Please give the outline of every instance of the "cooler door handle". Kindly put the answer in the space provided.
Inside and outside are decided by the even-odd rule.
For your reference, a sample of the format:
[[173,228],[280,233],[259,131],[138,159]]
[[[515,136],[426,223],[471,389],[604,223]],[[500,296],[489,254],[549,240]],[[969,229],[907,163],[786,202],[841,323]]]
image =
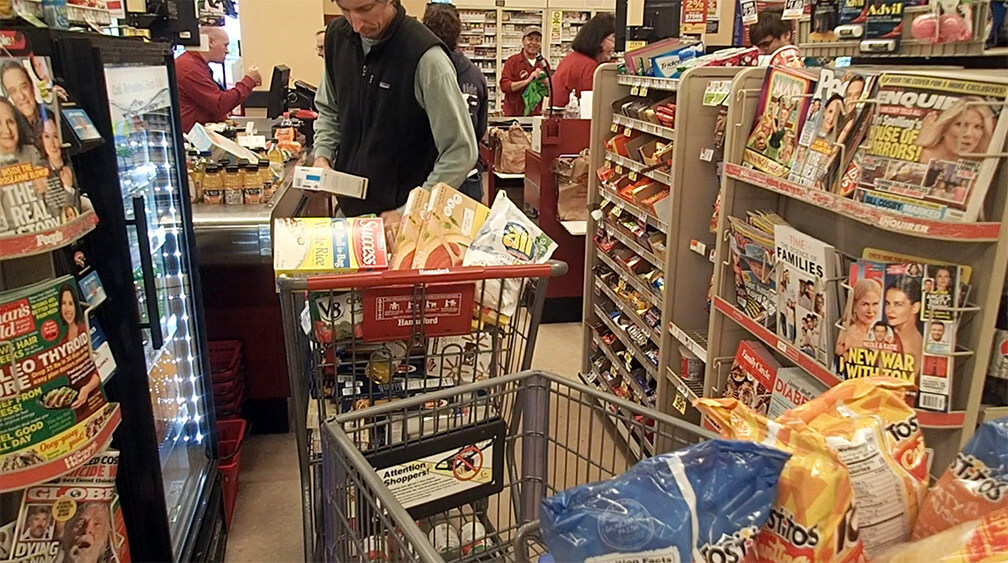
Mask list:
[[149,233],[145,209],[145,197],[135,195],[132,199],[134,220],[132,222],[136,229],[138,240],[144,291],[146,296],[145,305],[147,313],[148,322],[140,324],[141,328],[145,328],[150,330],[152,346],[154,350],[159,350],[164,345],[160,319],[161,317],[158,307],[156,282],[154,277],[153,260],[150,247]]

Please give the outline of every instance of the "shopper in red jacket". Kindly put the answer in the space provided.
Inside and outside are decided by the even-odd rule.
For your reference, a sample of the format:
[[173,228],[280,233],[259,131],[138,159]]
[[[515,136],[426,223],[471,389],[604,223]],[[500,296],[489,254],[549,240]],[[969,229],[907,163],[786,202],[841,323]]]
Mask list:
[[593,90],[593,73],[598,65],[611,60],[615,47],[615,17],[609,13],[599,13],[586,23],[579,31],[572,43],[573,51],[564,57],[557,66],[553,77],[554,99],[551,103],[553,107],[563,107],[567,105],[572,91],[580,92]]
[[[545,61],[536,61],[539,55],[542,37],[542,33],[539,27],[532,26],[526,29],[522,41],[523,47],[521,51],[509,57],[505,62],[501,72],[500,86],[504,96],[502,109],[505,116],[523,116],[525,107],[522,95],[525,89],[531,82],[544,75]],[[541,114],[541,101],[535,108],[532,114]]]
[[223,89],[214,79],[209,63],[223,63],[228,51],[229,39],[224,29],[219,27],[202,27],[200,33],[207,36],[208,47],[206,51],[187,50],[175,60],[176,78],[178,88],[180,111],[183,130],[187,133],[195,123],[223,122],[234,108],[245,101],[254,88],[262,84],[262,78],[256,66],[249,67],[245,76],[231,89]]

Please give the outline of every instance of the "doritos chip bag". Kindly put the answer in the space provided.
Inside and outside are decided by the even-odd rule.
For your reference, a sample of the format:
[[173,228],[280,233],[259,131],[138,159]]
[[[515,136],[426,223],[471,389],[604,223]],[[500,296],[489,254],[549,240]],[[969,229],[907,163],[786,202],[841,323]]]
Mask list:
[[694,405],[721,428],[721,435],[726,438],[756,442],[792,453],[781,474],[778,486],[778,494],[767,521],[756,540],[756,551],[760,562],[855,562],[864,560],[864,550],[858,535],[857,520],[854,516],[853,494],[849,475],[822,437],[812,431],[800,432],[769,420],[735,399],[699,399]]
[[914,528],[912,538],[917,539],[928,537],[966,521],[979,519],[996,510],[1008,510],[1008,417],[983,423],[926,497]]
[[1008,508],[1003,508],[987,514],[983,519],[969,521],[924,539],[895,547],[880,555],[873,563],[1003,563],[1008,560]]
[[801,430],[806,428],[821,434],[849,471],[861,537],[867,554],[871,558],[888,547],[905,541],[909,538],[927,487],[926,459],[923,436],[914,410],[905,403],[904,396],[911,383],[894,378],[882,377],[870,377],[844,381],[816,398],[784,413],[777,421]]

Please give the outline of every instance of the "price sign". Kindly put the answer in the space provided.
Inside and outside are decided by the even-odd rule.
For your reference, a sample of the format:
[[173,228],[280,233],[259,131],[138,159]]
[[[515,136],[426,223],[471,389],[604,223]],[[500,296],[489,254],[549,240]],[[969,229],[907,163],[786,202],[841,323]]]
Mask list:
[[611,170],[613,165],[612,164],[610,161],[606,160],[604,163],[604,168],[608,170]]
[[700,34],[704,33],[706,29],[707,13],[707,0],[683,0],[681,10],[681,24],[680,33],[685,34]]
[[629,177],[631,181],[636,181],[638,176],[637,177],[637,173],[635,171],[631,171],[629,174]]
[[632,129],[630,126],[626,126],[624,130],[624,135],[629,137],[632,133]]
[[707,162],[711,162],[714,154],[714,150],[710,148],[702,148],[700,152],[700,159]]
[[676,395],[673,401],[673,405],[681,414],[685,414],[686,410],[687,403],[686,399],[682,395],[676,394]]
[[639,93],[640,96],[647,96],[648,92],[648,86],[643,84],[640,88]]
[[618,131],[618,124],[614,122],[614,123],[611,124],[610,131],[613,133],[617,133]]
[[722,105],[729,96],[731,84],[731,80],[711,80],[706,86],[702,102],[704,106],[717,106]]
[[640,95],[639,94],[639,87],[635,85],[631,89],[631,95],[636,96]]
[[804,0],[786,0],[784,9],[781,18],[786,20],[791,19],[798,19],[801,17],[804,10]]
[[745,25],[750,25],[756,23],[758,20],[758,16],[756,2],[755,0],[741,0],[740,4],[742,17],[742,23]]
[[614,217],[619,218],[622,214],[624,210],[623,206],[621,204],[617,203],[612,213]]
[[623,172],[623,167],[620,165],[616,165],[615,170],[617,174],[622,174]]
[[636,40],[631,41],[626,41],[625,49],[628,52],[645,47],[648,43],[646,41]]

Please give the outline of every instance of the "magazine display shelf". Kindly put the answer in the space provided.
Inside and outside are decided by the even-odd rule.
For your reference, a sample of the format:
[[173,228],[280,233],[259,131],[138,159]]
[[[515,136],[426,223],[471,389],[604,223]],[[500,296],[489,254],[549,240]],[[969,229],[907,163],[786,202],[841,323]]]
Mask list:
[[[589,209],[616,209],[619,218],[633,217],[650,232],[665,234],[665,255],[647,250],[611,220],[608,212],[589,214],[586,253],[583,380],[613,395],[623,377],[634,401],[645,391],[623,365],[615,365],[611,382],[602,377],[589,360],[596,350],[612,362],[614,355],[593,327],[612,332],[656,385],[653,406],[664,413],[699,423],[699,413],[688,405],[703,393],[703,379],[688,380],[681,378],[681,345],[702,361],[706,361],[706,336],[709,314],[704,307],[712,269],[706,248],[713,249],[715,236],[710,231],[710,220],[719,188],[717,157],[701,158],[702,153],[713,154],[713,135],[720,108],[702,105],[710,81],[730,81],[739,68],[703,67],[692,69],[676,80],[619,75],[615,64],[601,65],[595,74],[591,142],[591,169],[588,198]],[[634,179],[642,175],[670,187],[670,216],[659,216],[625,199],[599,180],[594,171],[607,166]],[[671,166],[667,173],[641,163],[605,150],[606,141],[616,133],[641,132],[673,143]],[[613,113],[612,102],[628,95],[646,96],[649,91],[676,92],[676,115],[683,116],[673,129]],[[621,249],[628,249],[664,273],[664,289],[659,291],[598,247],[592,237],[600,227],[608,231]],[[617,274],[621,280],[662,313],[660,323],[649,321],[595,274],[595,266],[604,266]],[[647,342],[640,347],[604,313],[615,310],[647,336]],[[653,444],[632,431],[631,450],[668,451],[670,444]],[[643,353],[645,349],[657,349],[659,362],[656,367]],[[618,434],[626,440],[627,433],[617,428]]]
[[[996,314],[1008,264],[1008,229],[1000,228],[1008,219],[1008,195],[1003,188],[1008,180],[1004,165],[991,184],[1002,188],[988,191],[985,223],[957,223],[913,220],[900,215],[884,213],[829,193],[814,191],[731,163],[741,162],[746,141],[757,111],[757,103],[766,69],[744,69],[732,84],[725,155],[726,166],[722,181],[722,198],[716,250],[713,301],[707,352],[710,359],[705,371],[704,396],[719,396],[723,390],[728,370],[740,340],[757,338],[780,357],[784,366],[795,365],[829,386],[840,382],[831,369],[799,351],[735,307],[735,282],[730,259],[730,243],[724,238],[729,228],[728,216],[745,217],[746,211],[765,209],[775,211],[797,229],[834,246],[840,253],[857,257],[865,247],[885,249],[971,266],[974,273],[970,302],[960,320],[956,338],[960,348],[952,381],[951,412],[943,413],[918,410],[918,420],[924,429],[928,447],[934,450],[933,467],[946,467],[981,421],[981,397],[989,360],[986,353],[973,354],[973,350],[989,351],[993,341]],[[991,73],[982,75],[986,80],[1006,80]]]
[[797,31],[798,45],[803,56],[832,58],[837,57],[882,58],[888,59],[903,57],[958,57],[987,56],[992,55],[984,48],[991,0],[981,0],[975,3],[971,39],[967,41],[936,43],[914,38],[911,34],[912,22],[917,16],[932,12],[929,5],[907,7],[903,12],[902,36],[899,44],[894,52],[883,52],[862,51],[860,47],[861,39],[825,41],[814,41],[810,39],[811,27],[811,17],[805,16],[799,20]]
[[4,237],[0,237],[0,260],[8,260],[33,256],[53,251],[66,246],[78,240],[95,228],[98,222],[98,216],[90,210],[83,213],[74,219],[56,228],[42,231]]

